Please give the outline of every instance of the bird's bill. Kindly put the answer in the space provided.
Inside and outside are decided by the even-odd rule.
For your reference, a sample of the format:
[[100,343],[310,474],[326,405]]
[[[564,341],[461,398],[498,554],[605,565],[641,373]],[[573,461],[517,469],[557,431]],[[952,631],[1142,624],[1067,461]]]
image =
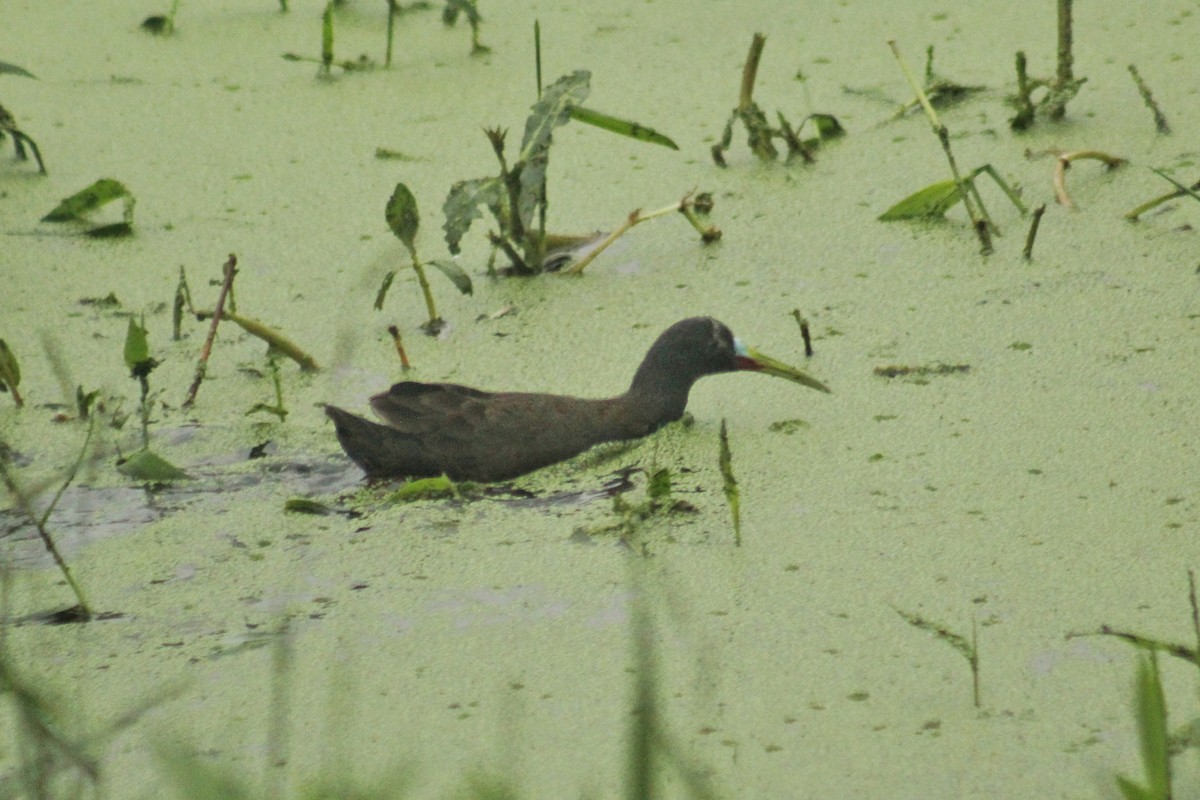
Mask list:
[[736,343],[737,365],[739,370],[745,370],[754,371],[786,379],[823,392],[830,393],[830,389],[823,383],[800,370],[770,357],[737,341]]

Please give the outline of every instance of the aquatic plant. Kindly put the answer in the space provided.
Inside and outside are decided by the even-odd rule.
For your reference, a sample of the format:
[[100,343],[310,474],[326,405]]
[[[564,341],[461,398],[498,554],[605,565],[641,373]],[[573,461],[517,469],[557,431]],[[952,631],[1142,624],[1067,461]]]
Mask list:
[[112,238],[132,235],[133,215],[136,201],[132,193],[119,181],[109,178],[102,178],[63,200],[40,220],[44,222],[57,223],[78,223],[90,226],[89,216],[106,205],[118,200],[122,201],[122,221],[95,225],[85,230],[85,235],[94,238]]
[[[1057,0],[1057,68],[1054,78],[1031,78],[1027,72],[1027,59],[1024,51],[1017,51],[1015,58],[1017,81],[1017,93],[1009,98],[1009,103],[1018,111],[1010,121],[1010,127],[1015,131],[1024,131],[1031,127],[1039,114],[1055,122],[1064,118],[1067,103],[1076,95],[1087,79],[1075,77],[1073,70],[1073,0]],[[1033,93],[1044,88],[1045,92],[1036,104],[1032,98]]]
[[[425,273],[423,264],[417,253],[415,242],[419,227],[419,213],[416,199],[404,183],[398,183],[385,207],[385,218],[389,227],[408,252],[429,313],[429,320],[422,326],[429,335],[436,335],[445,324],[437,311],[431,288]],[[470,277],[454,263],[441,260],[428,261],[447,276],[463,294],[472,294],[473,286]],[[374,307],[380,311],[397,271],[391,269],[385,276],[376,296]],[[396,340],[402,361],[407,361],[399,344],[397,331]]]
[[[25,161],[28,157],[25,150],[26,144],[31,149],[37,162],[40,174],[47,174],[40,150],[35,141],[18,127],[14,116],[0,104],[0,142],[4,139],[6,135],[12,138],[16,158],[21,161]],[[34,75],[20,66],[0,61],[0,74],[10,74],[37,79]]]
[[[750,150],[762,161],[775,161],[780,155],[772,140],[780,139],[786,147],[785,164],[798,156],[807,163],[813,163],[815,149],[823,142],[842,137],[846,132],[835,116],[823,113],[809,114],[794,128],[781,112],[776,113],[780,126],[774,129],[767,120],[766,115],[752,98],[759,64],[766,39],[764,35],[755,32],[744,66],[738,105],[734,108],[724,127],[720,140],[711,149],[712,158],[719,167],[727,166],[723,153],[731,147],[734,125],[739,122],[746,128]],[[816,135],[807,139],[801,136],[802,127],[811,121],[816,130]]]

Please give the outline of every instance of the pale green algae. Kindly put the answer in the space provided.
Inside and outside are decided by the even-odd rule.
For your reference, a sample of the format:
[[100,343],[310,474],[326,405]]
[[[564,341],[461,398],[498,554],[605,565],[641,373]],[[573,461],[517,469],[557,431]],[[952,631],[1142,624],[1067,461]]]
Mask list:
[[[681,316],[712,313],[765,353],[799,363],[794,306],[812,319],[818,356],[805,366],[835,389],[830,398],[751,375],[704,379],[692,393],[693,428],[665,431],[617,462],[668,465],[697,513],[646,524],[667,722],[674,738],[728,796],[1103,797],[1115,771],[1136,774],[1136,746],[1127,697],[1134,661],[1115,643],[1061,637],[1106,622],[1186,641],[1185,567],[1195,565],[1197,379],[1198,292],[1189,202],[1130,226],[1119,215],[1165,186],[1141,166],[1171,163],[1187,142],[1157,138],[1124,68],[1136,62],[1178,131],[1195,130],[1194,20],[1171,9],[1078,9],[1076,73],[1090,78],[1064,124],[1012,138],[1001,99],[1016,48],[1028,50],[1033,73],[1052,72],[1053,10],[919,4],[657,3],[485,10],[486,59],[468,59],[466,31],[443,31],[431,16],[406,19],[396,70],[323,82],[279,53],[316,50],[314,7],[278,16],[271,3],[184,3],[173,39],[140,35],[141,6],[6,9],[0,52],[42,80],[3,80],[3,101],[42,148],[51,176],[6,161],[1,170],[0,333],[21,354],[30,408],[18,413],[0,396],[0,436],[34,461],[22,474],[43,478],[74,457],[79,428],[52,424],[38,404],[62,398],[37,342],[42,329],[59,341],[75,381],[136,399],[119,357],[125,319],[78,308],[76,300],[116,292],[127,310],[146,311],[167,408],[157,416],[163,433],[197,419],[202,435],[166,450],[185,468],[227,458],[270,437],[280,462],[341,458],[320,402],[356,407],[399,375],[383,327],[400,323],[420,379],[599,396],[621,390],[654,335]],[[428,503],[379,510],[360,520],[283,515],[288,486],[263,484],[75,552],[73,564],[94,605],[125,618],[81,627],[10,627],[5,650],[24,672],[63,699],[71,732],[96,732],[161,688],[183,688],[101,754],[109,797],[162,796],[154,743],[173,738],[254,781],[264,771],[272,654],[259,637],[293,614],[289,777],[298,781],[338,766],[363,777],[409,762],[420,777],[416,796],[437,796],[473,767],[508,773],[529,797],[618,796],[631,685],[628,667],[629,550],[606,538],[581,546],[572,534],[613,519],[606,501],[540,508],[494,502]],[[439,206],[451,182],[493,168],[481,125],[519,127],[532,100],[530,27],[541,18],[548,76],[591,68],[594,107],[646,121],[680,141],[678,156],[570,124],[558,133],[550,164],[551,223],[569,231],[613,226],[635,207],[657,208],[696,186],[715,192],[722,243],[705,249],[674,219],[640,227],[578,279],[486,282],[482,239],[472,235],[462,262],[477,278],[477,294],[463,298],[433,275],[449,334],[437,342],[415,333],[423,311],[415,283],[402,271],[383,315],[368,308],[384,270],[404,264],[381,213],[396,180],[405,180],[421,204],[424,256],[438,252]],[[1027,203],[1052,202],[1049,161],[1025,160],[1024,149],[1087,146],[1129,157],[1134,165],[1110,175],[1082,164],[1068,178],[1080,211],[1048,210],[1031,265],[1019,260],[1025,222],[984,189],[1005,235],[985,261],[956,209],[944,226],[879,225],[873,217],[913,190],[946,176],[941,152],[920,116],[880,126],[893,108],[841,93],[841,86],[880,87],[900,103],[908,93],[883,41],[895,37],[913,63],[934,43],[939,72],[995,91],[945,115],[961,165],[989,163],[1024,186]],[[202,306],[229,251],[240,255],[239,310],[279,327],[331,369],[312,379],[285,365],[288,423],[262,425],[242,416],[271,389],[238,369],[264,366],[259,342],[226,330],[195,410],[177,412],[204,330],[169,344],[167,304],[182,264]],[[815,109],[837,113],[851,133],[810,168],[760,167],[737,140],[723,172],[706,155],[734,101],[744,51],[756,29],[769,33],[756,99],[796,120],[807,110],[795,72],[804,71]],[[135,240],[99,243],[42,235],[35,219],[101,174],[121,179],[138,197]],[[983,713],[970,706],[970,676],[957,655],[898,620],[889,603],[981,634]],[[17,616],[70,602],[54,571],[11,573],[7,611]],[[715,463],[720,418],[727,418],[742,501],[743,547],[735,549]],[[359,2],[338,27],[338,57],[382,52],[382,10]],[[971,373],[918,385],[873,377],[876,365],[968,362]],[[538,492],[599,485],[606,474],[568,463],[521,481]],[[1196,714],[1188,676],[1167,698],[1179,721]],[[403,165],[372,158],[381,145],[413,155]],[[791,436],[768,429],[794,418],[810,424]],[[517,314],[477,324],[475,317],[512,304]]]

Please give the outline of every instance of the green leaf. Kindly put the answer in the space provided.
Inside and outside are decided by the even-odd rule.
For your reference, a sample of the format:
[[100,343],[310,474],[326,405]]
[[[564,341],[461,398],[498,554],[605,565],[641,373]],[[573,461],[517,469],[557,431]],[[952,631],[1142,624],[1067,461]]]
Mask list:
[[582,103],[590,91],[589,85],[590,73],[584,69],[560,79],[545,91],[527,119],[520,158],[512,171],[519,172],[520,186],[517,203],[521,225],[526,231],[533,228],[535,210],[545,199],[545,180],[553,129],[570,121],[572,108]]
[[5,62],[0,61],[0,74],[11,74],[36,79],[36,76],[19,66]]
[[385,208],[385,218],[391,230],[401,241],[412,255],[415,251],[415,240],[419,225],[419,217],[417,203],[411,191],[402,183],[397,183],[396,187]]
[[456,287],[462,294],[469,295],[473,294],[473,285],[470,276],[465,273],[457,264],[447,260],[433,260],[427,263],[439,269]]
[[132,370],[149,359],[149,349],[146,329],[131,316],[124,345],[124,359],[127,366]]
[[392,270],[385,275],[378,290],[373,306],[375,310],[382,310],[386,295],[396,276],[396,272]]
[[131,223],[132,209],[132,195],[123,184],[113,179],[106,178],[98,180],[88,187],[65,199],[54,209],[42,218],[42,222],[64,222],[83,219],[86,215],[115,200],[124,198],[126,202],[126,221]]
[[952,207],[962,199],[956,182],[951,179],[932,184],[910,195],[890,208],[879,217],[878,221],[893,221],[937,217],[941,217]]
[[481,205],[488,207],[495,216],[499,217],[503,191],[500,180],[494,177],[460,181],[453,185],[443,205],[445,220],[443,227],[448,247],[451,253],[456,255],[461,252],[460,242],[474,220],[483,216],[479,209]]
[[0,338],[0,390],[19,387],[21,378],[18,361],[4,340]]
[[117,465],[118,471],[124,475],[135,480],[144,481],[168,481],[190,478],[185,472],[148,449],[142,449],[132,454]]
[[458,488],[447,476],[443,476],[433,477],[409,481],[390,494],[386,499],[390,502],[407,502],[445,497],[454,497],[458,495]]
[[285,501],[284,512],[324,516],[334,513],[333,509],[327,505],[320,502],[307,498],[293,497]]
[[661,145],[677,151],[679,147],[673,140],[651,128],[632,121],[622,119],[580,106],[573,106],[568,109],[572,119],[587,124],[624,136],[645,142]]
[[1146,797],[1156,800],[1165,800],[1170,796],[1171,780],[1169,757],[1166,704],[1155,651],[1141,653],[1135,687],[1135,708],[1143,766],[1147,781],[1145,788]]
[[571,117],[572,107],[580,105],[589,94],[590,71],[580,70],[561,78],[543,92],[541,99],[532,108],[532,112],[527,119],[519,157],[521,161],[527,161],[535,154],[547,148],[554,128],[565,124]]
[[817,129],[819,135],[822,140],[827,140],[839,138],[845,135],[846,131],[835,116],[823,113],[814,113],[809,117],[813,122]]

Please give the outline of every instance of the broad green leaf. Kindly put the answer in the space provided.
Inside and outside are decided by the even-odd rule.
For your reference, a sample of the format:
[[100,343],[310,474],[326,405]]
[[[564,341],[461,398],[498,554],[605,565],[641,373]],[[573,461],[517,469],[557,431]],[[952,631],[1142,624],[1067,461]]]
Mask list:
[[116,180],[107,178],[98,180],[88,187],[65,199],[54,209],[42,218],[42,222],[63,222],[82,219],[87,214],[117,199],[126,199],[126,221],[131,223],[132,196],[125,186]]
[[0,61],[0,74],[12,74],[37,79],[33,74],[21,67],[10,63]]
[[131,316],[124,345],[124,359],[127,366],[132,370],[149,359],[149,349],[146,329]]
[[679,149],[676,143],[671,139],[653,129],[628,120],[622,119],[580,106],[573,106],[568,110],[572,119],[640,141],[661,145],[674,150]]
[[445,276],[451,280],[459,291],[463,294],[469,295],[473,294],[473,285],[470,277],[458,265],[451,261],[445,260],[431,260],[428,264],[433,266],[440,270]]
[[514,172],[519,170],[520,184],[517,206],[522,226],[527,230],[532,229],[535,209],[544,199],[545,178],[553,129],[567,122],[571,117],[571,109],[584,101],[590,90],[588,83],[590,76],[589,71],[581,70],[561,78],[544,92],[542,98],[535,105],[527,121],[518,164],[514,166]]
[[569,121],[572,107],[580,105],[589,94],[590,71],[580,70],[561,78],[543,92],[541,99],[532,107],[532,112],[526,122],[519,160],[526,161],[535,153],[548,147],[553,129]]
[[891,221],[938,217],[942,216],[962,198],[955,180],[951,179],[930,185],[912,194],[891,207],[878,218],[879,221]]
[[190,478],[185,472],[148,449],[142,449],[132,454],[116,466],[118,471],[124,475],[135,480],[154,481],[167,481]]
[[21,378],[18,361],[4,340],[0,338],[0,390],[19,387]]
[[396,187],[385,208],[385,217],[389,227],[411,253],[415,251],[415,240],[419,225],[419,217],[417,203],[411,191],[402,183],[397,183]]
[[495,215],[499,217],[503,192],[500,180],[496,177],[461,181],[453,185],[443,205],[445,220],[443,227],[448,247],[451,253],[456,255],[461,252],[460,242],[474,220],[482,216],[479,206],[487,206]]

